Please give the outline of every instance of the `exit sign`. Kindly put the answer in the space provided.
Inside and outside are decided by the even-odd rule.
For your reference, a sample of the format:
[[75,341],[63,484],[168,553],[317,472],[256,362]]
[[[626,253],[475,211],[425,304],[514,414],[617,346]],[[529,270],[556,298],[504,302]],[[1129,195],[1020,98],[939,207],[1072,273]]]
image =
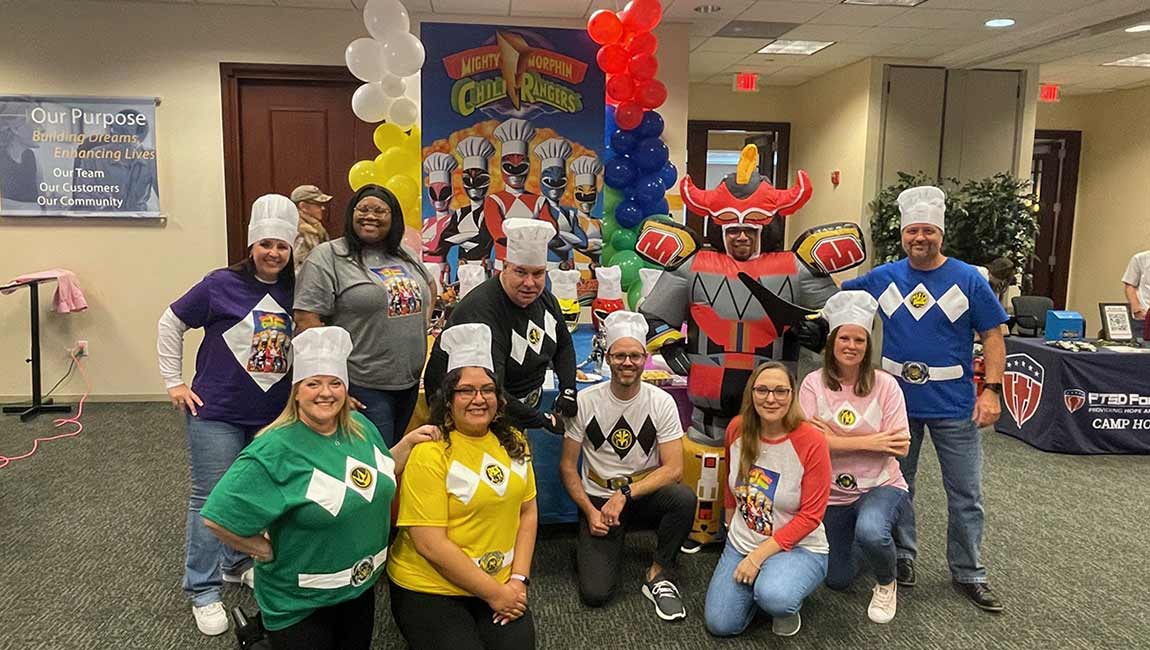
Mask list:
[[1060,101],[1060,86],[1056,84],[1042,84],[1040,87],[1039,101],[1046,103],[1055,103]]
[[758,88],[757,83],[759,74],[755,73],[736,73],[734,81],[734,91],[739,92],[758,92]]

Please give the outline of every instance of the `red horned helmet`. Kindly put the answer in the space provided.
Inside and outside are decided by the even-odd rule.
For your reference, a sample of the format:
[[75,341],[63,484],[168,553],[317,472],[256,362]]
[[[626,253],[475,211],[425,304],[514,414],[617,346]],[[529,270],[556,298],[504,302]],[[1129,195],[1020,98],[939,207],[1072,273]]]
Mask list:
[[745,198],[738,198],[732,194],[725,180],[714,188],[707,190],[697,188],[688,175],[681,180],[680,190],[685,203],[692,211],[705,216],[718,226],[738,224],[763,227],[769,224],[775,216],[787,216],[797,211],[811,198],[812,189],[809,177],[805,171],[799,169],[794,187],[783,190],[777,189],[763,178],[750,195]]

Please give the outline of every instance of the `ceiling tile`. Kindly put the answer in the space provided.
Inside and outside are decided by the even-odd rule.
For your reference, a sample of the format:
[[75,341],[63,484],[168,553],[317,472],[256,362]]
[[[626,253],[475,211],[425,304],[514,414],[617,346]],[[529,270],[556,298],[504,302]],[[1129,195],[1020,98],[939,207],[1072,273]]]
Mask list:
[[703,44],[708,39],[705,37],[699,37],[691,36],[688,40],[689,51],[693,51]]
[[489,15],[499,15],[506,16],[510,14],[510,0],[430,0],[435,14],[466,14]]
[[518,16],[534,16],[575,17],[582,17],[587,14],[590,0],[511,0],[511,15]]
[[902,7],[834,5],[810,21],[814,24],[846,25],[859,26],[875,26],[882,25],[910,10]]
[[885,57],[919,59],[929,59],[940,55],[951,49],[946,46],[934,46],[923,44],[906,44],[881,51],[881,56]]
[[805,2],[767,0],[760,0],[752,5],[737,18],[741,20],[752,20],[763,21],[804,23],[824,12],[828,7],[824,5]]
[[857,26],[817,25],[808,23],[800,26],[786,33],[783,37],[788,40],[802,40],[833,41],[840,42],[867,31],[869,27]]
[[894,27],[875,27],[844,39],[844,42],[865,43],[875,43],[890,46],[895,46],[909,43],[930,36],[933,30],[916,28]]
[[[664,18],[672,20],[697,19],[695,18],[732,20],[752,5],[752,0],[675,0],[664,5]],[[710,14],[699,14],[693,10],[700,5],[715,5],[721,8],[719,12]],[[620,6],[626,5],[624,1],[620,1]]]
[[691,21],[689,28],[689,36],[700,36],[704,37],[713,35],[729,22],[729,18],[720,18],[718,19],[704,19]]
[[708,39],[699,47],[697,51],[702,52],[722,52],[744,54],[749,54],[758,50],[772,42],[772,39],[753,39],[722,37],[713,37]]
[[314,8],[341,9],[354,10],[356,8],[350,0],[276,0],[277,5],[283,7]]
[[200,4],[216,4],[237,5],[260,6],[274,6],[274,0],[196,0]]
[[774,73],[791,66],[789,62],[785,61],[781,61],[771,56],[755,54],[727,68],[730,71],[748,71],[764,73]]
[[985,27],[985,22],[993,18],[1012,18],[1017,22],[1013,29],[1032,27],[1058,14],[1052,12],[973,10],[958,10],[929,8],[924,5],[910,10],[890,20],[885,26],[925,27],[940,29],[973,30],[988,30],[995,34],[1008,34],[1010,29],[993,29]]

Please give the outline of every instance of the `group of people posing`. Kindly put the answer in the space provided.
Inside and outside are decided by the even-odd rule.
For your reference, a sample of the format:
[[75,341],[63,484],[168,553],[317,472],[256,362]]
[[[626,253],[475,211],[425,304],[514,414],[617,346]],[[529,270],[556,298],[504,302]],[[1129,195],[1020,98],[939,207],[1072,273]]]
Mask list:
[[[386,571],[393,620],[411,648],[532,648],[536,642],[529,587],[538,520],[534,469],[525,430],[539,427],[564,437],[558,474],[580,512],[576,548],[579,597],[589,606],[605,606],[618,591],[626,532],[639,526],[656,529],[656,551],[639,587],[661,620],[687,617],[674,572],[696,515],[696,491],[682,484],[684,430],[672,395],[640,379],[648,360],[648,323],[642,314],[618,310],[604,320],[610,380],[576,392],[574,348],[557,301],[546,288],[548,251],[557,229],[544,220],[511,218],[501,224],[506,240],[501,271],[462,298],[428,356],[427,330],[436,282],[402,245],[405,221],[393,194],[370,184],[359,190],[346,209],[344,237],[315,245],[296,276],[292,248],[299,230],[298,205],[282,195],[263,195],[252,205],[246,260],[212,272],[168,308],[159,322],[159,362],[172,402],[185,412],[192,479],[183,585],[200,631],[211,636],[229,629],[220,593],[225,581],[253,587],[273,649],[369,648],[374,632],[375,584]],[[976,605],[993,612],[1002,609],[978,558],[982,520],[978,430],[998,414],[1002,309],[975,267],[941,256],[943,206],[935,188],[917,188],[903,200],[903,243],[909,257],[847,282],[821,310],[829,328],[822,369],[798,383],[792,367],[772,360],[756,366],[743,392],[740,413],[725,430],[725,545],[707,590],[703,616],[707,631],[720,637],[741,634],[760,610],[770,616],[774,633],[788,637],[800,631],[802,602],[821,584],[844,590],[864,571],[875,583],[866,616],[884,624],[896,615],[898,585],[914,585],[913,495],[916,459],[927,427],[938,450],[950,507],[947,556],[955,582]],[[983,333],[988,389],[976,400],[969,378],[973,332]],[[182,337],[191,327],[204,329],[191,388],[182,379]],[[406,431],[420,395],[420,378],[431,410],[428,424]],[[877,312],[886,325],[881,363],[872,357],[872,325]],[[928,346],[939,364],[908,369],[907,352]],[[900,310],[936,329],[933,339],[899,323]],[[550,368],[559,386],[553,405],[542,402],[544,377]]]

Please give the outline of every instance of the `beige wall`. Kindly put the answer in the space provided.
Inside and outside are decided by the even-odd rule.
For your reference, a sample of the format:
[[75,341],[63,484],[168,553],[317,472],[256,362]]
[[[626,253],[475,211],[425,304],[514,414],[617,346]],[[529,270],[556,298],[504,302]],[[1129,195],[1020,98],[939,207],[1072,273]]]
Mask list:
[[[4,93],[162,97],[157,113],[161,207],[168,217],[165,225],[128,225],[57,220],[0,220],[0,281],[28,271],[64,266],[77,272],[91,307],[87,312],[66,317],[42,310],[43,376],[47,387],[65,372],[66,348],[79,338],[90,340],[88,371],[96,398],[150,397],[164,394],[155,363],[155,322],[166,306],[207,272],[226,263],[226,244],[219,62],[343,65],[343,47],[364,32],[357,14],[349,11],[148,3],[54,2],[7,3],[0,18],[0,43],[6,43],[0,62]],[[668,124],[668,139],[677,165],[684,161],[687,93],[687,26],[667,25],[660,29],[660,74],[671,95],[662,112]],[[23,293],[0,297],[0,399],[27,397],[27,295]],[[185,367],[190,378],[197,335],[188,338]],[[583,21],[526,21],[522,23],[580,27]],[[60,394],[77,394],[83,386],[76,378],[61,388]],[[461,20],[492,22],[489,18],[457,17]]]
[[1067,307],[1080,312],[1086,317],[1088,334],[1096,333],[1100,326],[1097,302],[1125,302],[1121,277],[1130,258],[1135,252],[1150,249],[1150,185],[1146,181],[1150,174],[1150,87],[1091,95],[1064,97],[1059,104],[1040,104],[1037,113],[1037,129],[1082,130],[1082,150],[1070,268]]

